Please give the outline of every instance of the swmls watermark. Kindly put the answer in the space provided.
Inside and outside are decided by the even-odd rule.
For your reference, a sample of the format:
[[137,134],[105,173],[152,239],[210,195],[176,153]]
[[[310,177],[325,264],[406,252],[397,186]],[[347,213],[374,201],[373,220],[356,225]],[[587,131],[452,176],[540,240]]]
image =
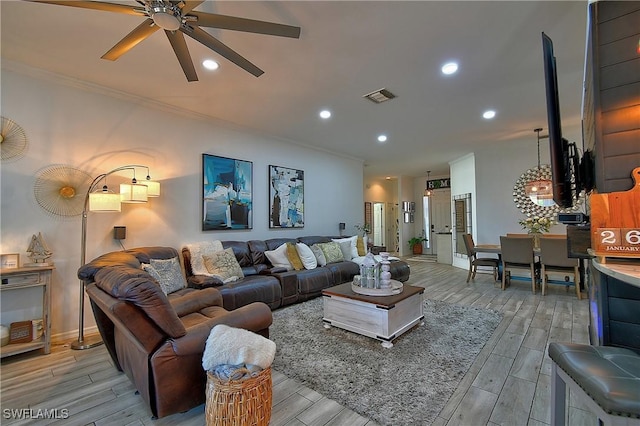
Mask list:
[[2,409],[2,418],[5,419],[24,420],[29,419],[39,419],[56,420],[67,419],[69,416],[69,410],[65,408],[61,409],[35,409],[31,408],[11,409]]

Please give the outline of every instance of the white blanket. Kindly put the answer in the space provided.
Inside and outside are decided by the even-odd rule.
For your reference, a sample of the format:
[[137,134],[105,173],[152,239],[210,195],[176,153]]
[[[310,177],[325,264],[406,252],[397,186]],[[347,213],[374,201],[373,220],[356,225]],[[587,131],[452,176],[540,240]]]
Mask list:
[[272,363],[274,359],[276,350],[276,344],[272,341],[255,333],[242,329],[226,326],[228,325],[218,324],[212,329],[206,343],[202,363],[203,367],[206,371],[210,371],[214,370],[216,366],[226,364],[237,365],[241,364],[256,365],[264,369],[268,368]]
[[211,254],[212,253],[223,250],[222,242],[218,240],[206,241],[187,244],[185,246],[189,249],[191,261],[191,267],[193,275],[201,275],[212,276],[212,274],[208,272],[204,264],[203,255]]

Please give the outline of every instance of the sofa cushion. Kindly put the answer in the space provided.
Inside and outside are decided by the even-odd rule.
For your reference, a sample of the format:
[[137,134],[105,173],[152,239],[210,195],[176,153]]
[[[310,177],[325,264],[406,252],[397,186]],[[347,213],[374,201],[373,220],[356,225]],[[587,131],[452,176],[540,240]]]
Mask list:
[[292,266],[294,270],[300,270],[305,269],[303,264],[297,251],[295,243],[286,243],[287,249],[287,257]]
[[203,255],[204,264],[208,272],[214,277],[220,278],[225,283],[235,281],[244,277],[243,271],[235,256],[232,248],[228,248],[224,250]]
[[296,250],[301,261],[305,269],[312,269],[316,268],[318,264],[315,256],[313,252],[309,246],[303,243],[296,243]]
[[150,274],[158,283],[165,294],[169,294],[186,287],[186,280],[183,274],[178,257],[174,257],[170,259],[150,259],[150,264],[142,264],[144,270]]
[[270,250],[264,251],[265,255],[274,267],[282,267],[288,270],[293,270],[293,267],[290,262],[287,256],[287,246],[285,242],[274,250]]

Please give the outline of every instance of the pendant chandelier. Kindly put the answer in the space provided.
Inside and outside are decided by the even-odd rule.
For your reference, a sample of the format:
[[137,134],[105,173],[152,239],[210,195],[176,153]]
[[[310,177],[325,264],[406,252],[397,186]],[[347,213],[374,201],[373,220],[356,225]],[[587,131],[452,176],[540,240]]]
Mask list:
[[427,180],[425,190],[424,192],[424,196],[431,196],[432,194],[432,192],[430,188],[429,187],[429,181],[430,171],[427,171]]
[[541,172],[540,155],[540,133],[543,128],[537,128],[533,130],[537,135],[537,166],[538,174],[537,178],[526,183],[525,188],[525,193],[531,200],[534,203],[541,206],[549,206],[554,205],[552,181],[543,177]]

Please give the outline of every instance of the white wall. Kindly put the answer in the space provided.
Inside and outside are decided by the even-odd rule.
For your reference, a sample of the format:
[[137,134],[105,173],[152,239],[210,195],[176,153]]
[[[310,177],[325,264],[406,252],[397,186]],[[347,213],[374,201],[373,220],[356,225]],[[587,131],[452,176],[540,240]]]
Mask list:
[[[469,193],[471,194],[471,217],[474,239],[476,234],[476,225],[478,222],[476,205],[477,203],[476,165],[475,155],[472,153],[450,162],[451,184],[451,196],[453,200],[457,196]],[[459,267],[467,269],[469,264],[466,256],[462,257],[458,256],[454,252],[453,259],[453,265]],[[456,235],[455,222],[452,218],[452,247],[456,247]],[[455,210],[452,204],[452,215]],[[479,223],[478,227],[482,226]]]
[[[363,161],[335,155],[268,137],[207,118],[195,116],[79,82],[69,81],[38,70],[2,65],[2,116],[11,118],[25,130],[29,143],[27,153],[17,161],[3,162],[0,172],[1,196],[1,230],[0,253],[20,253],[24,264],[27,255],[25,251],[32,235],[41,232],[54,254],[51,260],[55,262],[52,296],[52,333],[54,338],[72,337],[77,333],[79,284],[75,274],[80,264],[81,216],[66,219],[48,214],[35,201],[33,186],[39,170],[54,164],[66,164],[83,170],[93,177],[126,164],[148,164],[153,178],[161,183],[162,196],[143,205],[124,205],[120,214],[89,213],[87,260],[92,259],[103,253],[121,249],[112,237],[114,225],[127,226],[127,238],[123,242],[127,248],[148,245],[166,245],[180,249],[184,243],[209,239],[242,240],[309,235],[339,235],[338,222],[345,222],[347,233],[351,234],[356,223],[362,223],[363,201]],[[202,191],[201,182],[201,153],[209,153],[253,162],[253,229],[244,231],[201,232]],[[305,170],[305,225],[304,229],[274,230],[268,229],[268,188],[267,177],[269,164]],[[131,177],[124,174],[111,176],[107,183],[114,188]],[[87,327],[94,326],[93,318],[87,305],[85,313]],[[2,321],[6,320],[11,313],[3,312]]]

